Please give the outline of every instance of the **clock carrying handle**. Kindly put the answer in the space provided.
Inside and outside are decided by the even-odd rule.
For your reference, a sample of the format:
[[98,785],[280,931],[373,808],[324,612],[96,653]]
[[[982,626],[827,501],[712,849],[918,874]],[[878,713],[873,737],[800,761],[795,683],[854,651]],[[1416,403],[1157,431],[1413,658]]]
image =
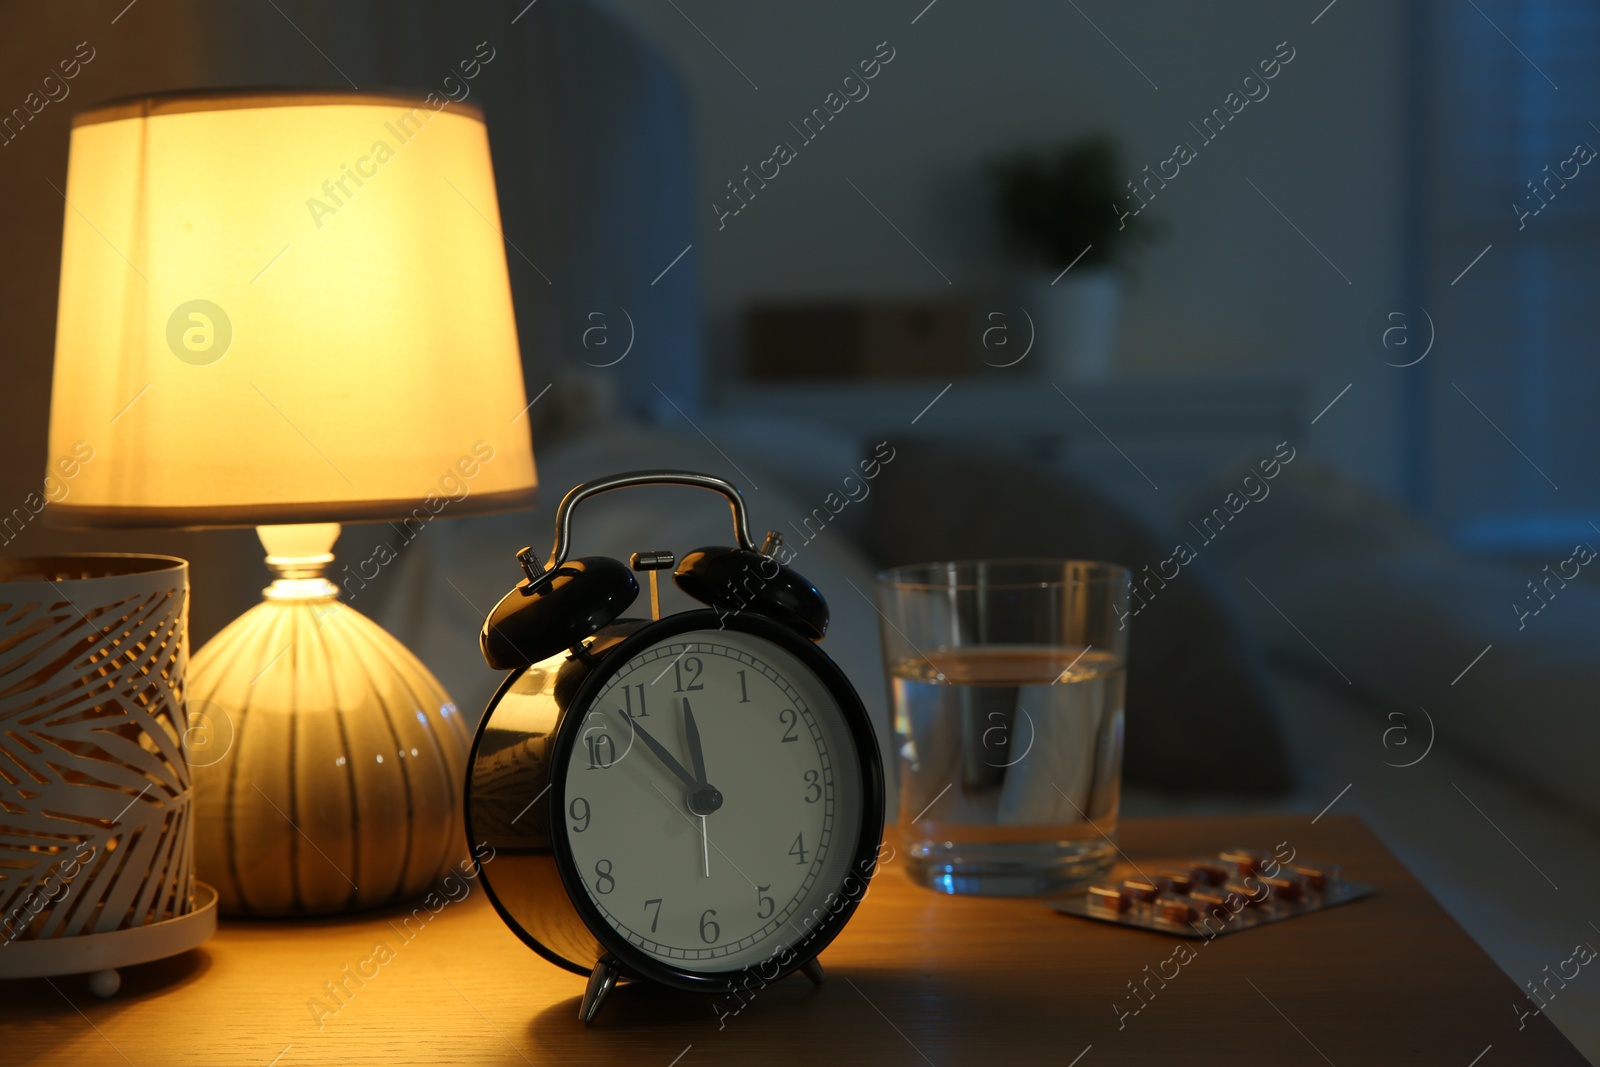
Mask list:
[[742,495],[729,481],[710,475],[683,470],[642,470],[622,473],[582,483],[569,491],[560,502],[556,517],[556,538],[549,562],[543,565],[531,549],[523,549],[517,556],[531,585],[538,585],[551,573],[567,561],[570,549],[572,514],[581,501],[615,490],[647,485],[676,485],[702,488],[720,493],[729,501],[735,534],[740,548],[753,552],[757,551],[749,532],[747,511]]

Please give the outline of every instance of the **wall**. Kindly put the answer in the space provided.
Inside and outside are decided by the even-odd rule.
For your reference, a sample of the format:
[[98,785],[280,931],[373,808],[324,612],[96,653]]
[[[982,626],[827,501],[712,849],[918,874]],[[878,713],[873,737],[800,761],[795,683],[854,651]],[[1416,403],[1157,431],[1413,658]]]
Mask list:
[[[1144,257],[1123,315],[1122,365],[1130,376],[1224,373],[1305,375],[1311,415],[1349,383],[1354,387],[1315,428],[1313,441],[1342,465],[1392,490],[1399,486],[1399,373],[1382,365],[1363,336],[1374,311],[1399,296],[1405,88],[1404,4],[1336,3],[1312,24],[1327,0],[1227,3],[1045,3],[900,0],[892,4],[826,0],[786,6],[697,1],[616,0],[643,32],[671,54],[690,83],[697,111],[702,209],[699,240],[715,364],[723,375],[737,362],[739,311],[747,301],[796,296],[937,294],[955,289],[991,293],[1005,273],[980,168],[983,160],[1022,144],[1060,139],[1103,126],[1122,137],[1130,171],[1166,158],[1180,139],[1199,145],[1198,158],[1152,202],[1147,215],[1164,221],[1169,237]],[[720,227],[713,202],[726,202],[726,182],[770,155],[776,140],[798,140],[791,128],[885,39],[896,52],[863,101],[849,105],[743,212]],[[1261,101],[1246,107],[1214,142],[1201,147],[1196,124],[1286,39],[1296,54]],[[906,236],[900,237],[860,194],[865,194]]]
[[[93,56],[68,83],[66,97],[46,105],[0,149],[0,316],[0,369],[4,376],[0,410],[0,520],[26,508],[27,495],[41,491],[46,462],[46,444],[64,203],[63,197],[70,119],[77,110],[116,96],[193,84],[206,56],[180,17],[150,17],[136,5],[119,17],[128,0],[90,0],[84,3],[36,5],[10,15],[0,41],[0,111],[23,106],[28,95],[85,41]],[[191,561],[191,650],[256,599],[268,576],[253,531],[67,531],[51,526],[48,506],[17,533],[15,517],[0,548],[7,556],[108,550],[178,555]]]

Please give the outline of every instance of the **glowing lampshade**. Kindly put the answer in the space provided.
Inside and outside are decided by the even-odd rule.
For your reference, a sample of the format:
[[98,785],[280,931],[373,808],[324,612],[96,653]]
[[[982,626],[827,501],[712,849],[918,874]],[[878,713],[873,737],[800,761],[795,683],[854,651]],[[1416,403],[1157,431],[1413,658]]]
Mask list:
[[205,93],[143,99],[87,111],[74,119],[69,166],[49,455],[68,457],[79,440],[94,448],[55,517],[78,525],[229,525],[403,518],[431,498],[450,496],[449,515],[531,504],[536,483],[513,312],[486,131],[481,113],[455,105],[437,111],[417,98],[352,93]]

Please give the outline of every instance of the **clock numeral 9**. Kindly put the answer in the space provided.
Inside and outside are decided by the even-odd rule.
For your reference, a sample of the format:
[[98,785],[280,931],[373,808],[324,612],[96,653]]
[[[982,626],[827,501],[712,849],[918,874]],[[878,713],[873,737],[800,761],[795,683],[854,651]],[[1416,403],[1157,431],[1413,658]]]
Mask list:
[[606,769],[613,765],[616,759],[616,751],[615,742],[608,733],[598,733],[585,736],[588,751],[589,763],[588,769]]
[[766,895],[766,891],[770,889],[770,885],[759,885],[758,890],[758,903],[757,918],[762,919],[770,918],[774,914],[775,908],[775,902],[773,897]]
[[615,889],[615,880],[612,873],[612,862],[608,859],[600,859],[595,863],[596,885],[596,891],[601,894],[609,894]]
[[703,941],[708,944],[714,944],[720,936],[720,926],[711,918],[716,915],[715,909],[708,909],[703,914],[700,921],[700,935]]
[[798,713],[793,709],[784,709],[779,712],[780,723],[786,726],[786,730],[780,741],[784,742],[797,742],[798,738],[795,732],[798,720]]
[[[675,676],[676,692],[703,690],[705,686],[699,680],[703,667],[702,661],[697,657],[691,656],[678,661],[674,661],[673,666]],[[684,685],[683,676],[685,671],[689,672],[691,679],[688,685]]]
[[788,854],[797,857],[797,865],[804,865],[807,861],[807,851],[803,844],[803,834],[798,834]]
[[807,784],[805,803],[815,803],[821,798],[823,790],[819,782],[819,772],[815,770],[806,770],[804,774],[804,780]]
[[654,904],[656,910],[653,915],[650,930],[652,933],[656,932],[662,903],[662,898],[655,898],[644,901],[644,909],[647,910]]
[[591,817],[589,802],[584,797],[576,797],[569,803],[569,815],[575,821],[581,820],[582,825],[573,825],[572,832],[579,833],[586,831],[589,825]]

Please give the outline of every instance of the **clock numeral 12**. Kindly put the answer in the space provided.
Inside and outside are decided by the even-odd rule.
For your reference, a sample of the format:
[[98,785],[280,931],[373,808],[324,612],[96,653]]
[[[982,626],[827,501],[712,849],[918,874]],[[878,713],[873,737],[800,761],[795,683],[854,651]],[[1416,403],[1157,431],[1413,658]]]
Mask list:
[[[673,663],[673,667],[675,675],[675,692],[695,691],[704,689],[704,684],[698,680],[703,670],[703,663],[699,658],[691,656]],[[690,683],[686,686],[683,681],[683,672],[686,668],[691,674]]]
[[803,842],[803,833],[797,835],[796,839],[788,853],[793,856],[797,856],[797,865],[804,865],[807,861],[807,851],[804,847]]

